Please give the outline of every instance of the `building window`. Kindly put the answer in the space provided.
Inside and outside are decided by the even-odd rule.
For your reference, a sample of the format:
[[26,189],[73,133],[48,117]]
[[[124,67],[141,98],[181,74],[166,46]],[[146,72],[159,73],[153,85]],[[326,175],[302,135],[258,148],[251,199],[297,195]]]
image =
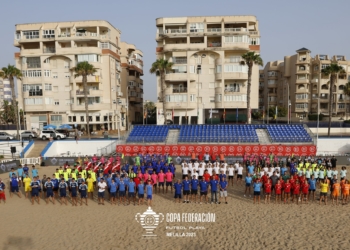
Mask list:
[[100,48],[105,49],[110,49],[111,47],[110,43],[108,42],[101,42],[100,44]]
[[55,31],[53,30],[43,30],[43,38],[55,38]]
[[306,99],[308,99],[308,94],[297,94],[296,97],[297,100]]
[[22,71],[23,78],[24,77],[32,78],[37,77],[41,77],[41,70],[26,70]]
[[245,95],[225,95],[224,97],[224,101],[227,102],[245,101],[247,101],[247,96]]
[[53,72],[52,75],[53,78],[57,79],[58,77],[58,76],[57,72]]
[[248,41],[248,36],[246,35],[239,35],[235,36],[225,36],[224,39],[225,43],[247,43]]
[[22,90],[24,91],[22,92],[29,92],[29,96],[42,96],[42,86],[38,84],[37,85],[31,84],[23,84]]
[[250,44],[253,45],[260,45],[260,38],[250,38]]
[[231,84],[225,85],[225,91],[230,92],[240,92],[240,84],[238,83],[235,83]]
[[39,38],[39,30],[31,30],[27,31],[23,31],[22,33],[24,38],[25,36],[25,39],[35,39]]
[[269,71],[268,74],[268,76],[278,76],[278,72],[274,71]]
[[166,95],[166,102],[187,102],[187,95]]
[[72,122],[72,116],[68,116],[68,122]]
[[187,66],[185,65],[180,65],[178,66],[173,66],[172,69],[173,73],[187,73]]
[[276,84],[276,81],[274,80],[268,80],[268,85],[272,85]]
[[296,104],[296,109],[307,109],[308,108],[308,104],[306,103],[302,103],[300,104]]
[[96,116],[96,118],[95,116],[96,122],[100,122],[100,116]]
[[25,105],[42,105],[43,103],[43,102],[42,98],[24,98],[24,101]]
[[190,95],[190,102],[194,102],[195,101],[196,97],[195,95]]
[[204,23],[190,23],[190,32],[204,32]]
[[330,65],[328,64],[322,64],[321,67],[321,69],[324,69]]
[[83,61],[92,62],[98,62],[99,60],[99,56],[96,54],[81,54],[83,55],[78,55],[77,57],[77,61],[80,62],[85,62]]
[[220,94],[216,94],[215,97],[215,101],[217,102],[221,102],[222,100],[222,95]]
[[222,71],[222,66],[221,65],[217,65],[216,68],[216,73],[221,73]]
[[52,84],[50,83],[45,83],[45,91],[52,91]]
[[41,66],[40,57],[28,57],[27,59],[26,57],[27,68],[40,68]]
[[215,97],[213,96],[211,97],[209,97],[209,101],[211,102],[215,102]]
[[43,61],[45,64],[49,64],[50,62],[50,58],[48,58]]
[[224,72],[240,72],[247,73],[248,71],[248,67],[246,65],[234,64],[227,64],[225,65],[224,66]]
[[62,116],[60,115],[51,115],[51,121],[54,123],[62,123]]
[[80,116],[80,121],[83,122],[84,122],[84,118],[86,118],[84,116]]
[[44,70],[44,77],[51,77],[51,70]]
[[339,103],[338,106],[339,109],[345,109],[345,104],[343,103]]
[[73,122],[76,122],[77,121],[76,116],[71,117],[73,118]]
[[59,100],[55,100],[54,103],[54,105],[59,105]]

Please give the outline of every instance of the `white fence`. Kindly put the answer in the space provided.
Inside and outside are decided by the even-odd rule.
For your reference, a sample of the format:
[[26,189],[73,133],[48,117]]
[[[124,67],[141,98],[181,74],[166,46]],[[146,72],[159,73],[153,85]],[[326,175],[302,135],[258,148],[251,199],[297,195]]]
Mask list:
[[39,157],[35,157],[37,158],[25,158],[15,159],[11,159],[1,160],[0,163],[4,163],[16,160],[19,160],[21,165],[27,164],[28,165],[36,165],[41,163],[41,158]]

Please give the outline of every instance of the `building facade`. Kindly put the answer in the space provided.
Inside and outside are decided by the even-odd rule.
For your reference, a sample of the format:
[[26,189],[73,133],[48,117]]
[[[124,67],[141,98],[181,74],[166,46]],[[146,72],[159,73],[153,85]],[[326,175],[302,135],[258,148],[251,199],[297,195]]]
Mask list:
[[[160,18],[156,19],[157,32],[156,37],[157,46],[156,50],[158,59],[162,58],[174,63],[171,71],[165,73],[165,93],[162,98],[160,80],[157,76],[158,111],[157,124],[164,124],[164,119],[171,120],[176,124],[203,124],[210,118],[222,120],[225,112],[225,119],[235,117],[237,112],[246,113],[247,101],[247,67],[240,64],[242,54],[251,51],[260,52],[260,36],[258,22],[255,16],[204,16],[200,17],[186,17]],[[253,66],[251,98],[251,109],[258,109],[258,78],[259,66]],[[165,110],[163,111],[162,102],[165,102]]]
[[[79,62],[87,61],[95,67],[97,71],[93,76],[88,76],[88,100],[90,127],[90,131],[105,129],[126,129],[125,116],[125,101],[121,92],[121,57],[120,36],[121,32],[106,21],[78,21],[76,22],[39,23],[16,25],[14,45],[19,48],[21,52],[15,53],[15,59],[16,67],[22,71],[23,77],[18,83],[18,96],[19,106],[24,108],[27,129],[40,129],[47,124],[59,125],[64,124],[76,125],[82,129],[86,128],[85,105],[82,77],[75,77],[74,68]],[[124,114],[122,108],[124,104]]]
[[[317,55],[312,58],[310,49],[304,48],[297,50],[295,55],[289,56],[285,56],[283,61],[268,62],[263,70],[260,70],[259,77],[259,109],[270,106],[270,107],[281,106],[288,108],[288,98],[290,105],[290,113],[291,118],[301,119],[305,119],[309,113],[317,114],[317,110],[325,116],[329,116],[329,105],[332,105],[332,117],[344,118],[349,111],[349,97],[345,96],[343,92],[344,86],[350,79],[350,61],[346,60],[345,56],[338,55],[330,57],[327,55]],[[333,103],[329,104],[329,76],[323,76],[320,71],[332,63],[336,63],[340,65],[344,68],[345,73],[338,75],[336,81],[333,91]],[[321,105],[318,107],[318,100]]]
[[[125,42],[121,42],[121,66],[122,70],[121,75],[121,90],[124,95],[127,104],[125,108],[128,115],[126,118],[129,124],[141,124],[143,117],[143,79],[140,77],[143,76],[143,53],[132,44],[129,44]],[[124,107],[122,111],[124,112]]]

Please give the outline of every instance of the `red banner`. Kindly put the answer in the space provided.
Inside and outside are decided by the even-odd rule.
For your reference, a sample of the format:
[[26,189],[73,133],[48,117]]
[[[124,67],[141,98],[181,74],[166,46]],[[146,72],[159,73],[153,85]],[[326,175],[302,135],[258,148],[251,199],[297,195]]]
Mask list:
[[300,156],[312,156],[316,155],[316,146],[312,145],[289,146],[287,145],[186,145],[182,144],[176,145],[133,145],[119,145],[115,148],[118,153],[122,153],[126,156],[133,156],[139,153],[152,153],[163,154],[168,153],[173,156],[189,156],[193,150],[198,154],[208,152],[211,154],[216,153],[218,154],[222,152],[228,156],[241,156],[245,153],[249,155],[254,154],[262,154],[267,155],[271,152],[276,155],[279,156],[297,155]]

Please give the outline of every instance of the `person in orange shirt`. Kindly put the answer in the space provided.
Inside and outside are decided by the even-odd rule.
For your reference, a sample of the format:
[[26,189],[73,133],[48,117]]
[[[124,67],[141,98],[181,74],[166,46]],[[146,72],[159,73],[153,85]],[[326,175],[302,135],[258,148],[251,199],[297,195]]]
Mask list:
[[348,200],[350,187],[349,180],[345,180],[345,181],[342,187],[342,196],[343,194],[342,203],[343,205],[347,204],[347,202]]
[[194,151],[192,151],[191,154],[191,160],[193,164],[196,160],[196,155]]
[[220,160],[220,163],[224,163],[225,159],[225,156],[223,152],[221,152],[219,156]]
[[336,205],[338,205],[338,199],[340,192],[340,184],[336,178],[334,181],[333,188],[332,186],[333,190],[332,194],[333,200],[332,198],[332,203],[334,206],[334,201],[336,198]]

